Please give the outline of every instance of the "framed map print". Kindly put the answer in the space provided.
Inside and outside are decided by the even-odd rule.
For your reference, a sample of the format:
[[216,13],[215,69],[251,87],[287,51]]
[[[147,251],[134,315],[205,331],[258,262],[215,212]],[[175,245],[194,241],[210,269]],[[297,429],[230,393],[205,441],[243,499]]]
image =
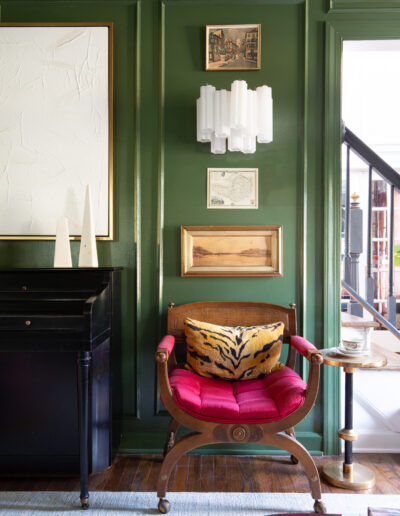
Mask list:
[[207,208],[214,209],[258,209],[258,168],[207,168]]

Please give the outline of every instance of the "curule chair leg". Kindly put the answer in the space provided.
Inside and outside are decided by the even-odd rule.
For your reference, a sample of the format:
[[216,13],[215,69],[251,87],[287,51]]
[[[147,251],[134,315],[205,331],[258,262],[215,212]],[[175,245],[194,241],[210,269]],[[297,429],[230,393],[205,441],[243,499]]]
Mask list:
[[174,445],[177,431],[180,426],[180,423],[178,422],[173,418],[171,418],[171,419],[167,433],[167,436],[165,444],[163,453],[163,457],[165,457],[168,452]]
[[[296,437],[294,427],[291,427],[286,430],[285,431],[286,434],[296,439]],[[291,462],[296,465],[297,465],[299,461],[298,460],[294,455],[291,455],[290,458]]]
[[303,467],[307,476],[309,483],[312,497],[315,501],[314,506],[314,511],[320,513],[325,513],[326,509],[325,506],[321,500],[321,486],[318,471],[314,461],[309,453],[297,440],[290,436],[282,433],[265,435],[260,443],[272,445],[285,450],[296,457]]
[[168,452],[165,457],[162,464],[157,483],[157,495],[159,498],[158,508],[159,512],[164,514],[169,512],[171,506],[168,500],[165,499],[169,478],[174,467],[180,458],[186,453],[195,448],[209,444],[215,444],[221,442],[212,437],[207,436],[201,433],[194,432],[180,439]]

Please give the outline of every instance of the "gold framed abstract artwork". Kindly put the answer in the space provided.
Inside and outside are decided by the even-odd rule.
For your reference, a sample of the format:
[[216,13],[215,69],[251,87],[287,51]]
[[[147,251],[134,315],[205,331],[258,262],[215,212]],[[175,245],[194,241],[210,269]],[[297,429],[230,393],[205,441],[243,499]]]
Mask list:
[[100,240],[112,240],[114,224],[113,189],[113,23],[68,22],[54,23],[7,23],[0,23],[0,52],[3,77],[8,78],[2,82],[2,129],[0,159],[0,207],[0,240],[55,240],[57,220],[67,217],[71,238],[78,239],[81,235],[86,186],[90,185],[96,238]]
[[282,226],[275,225],[271,226],[259,225],[255,226],[181,226],[181,276],[282,276]]
[[206,71],[253,70],[260,70],[261,66],[261,24],[247,24],[245,25],[206,25],[206,63],[205,67]]

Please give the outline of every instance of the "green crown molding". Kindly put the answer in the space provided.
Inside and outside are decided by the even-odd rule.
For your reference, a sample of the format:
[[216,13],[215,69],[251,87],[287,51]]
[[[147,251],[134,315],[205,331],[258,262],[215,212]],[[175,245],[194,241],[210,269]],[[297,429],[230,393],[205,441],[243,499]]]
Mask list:
[[329,0],[328,8],[328,12],[336,12],[340,13],[347,12],[361,12],[365,11],[388,12],[395,11],[400,9],[400,0]]

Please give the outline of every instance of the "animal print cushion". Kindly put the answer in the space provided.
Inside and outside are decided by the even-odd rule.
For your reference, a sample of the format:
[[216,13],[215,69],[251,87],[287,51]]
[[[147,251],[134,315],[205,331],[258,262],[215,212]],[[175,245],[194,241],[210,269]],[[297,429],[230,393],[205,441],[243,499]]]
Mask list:
[[221,326],[186,318],[184,322],[187,348],[187,354],[185,368],[205,377],[212,378],[219,378],[233,380],[243,380],[261,378],[283,367],[278,361],[280,355],[283,338],[284,323],[280,322],[263,326],[241,327],[231,327]]

